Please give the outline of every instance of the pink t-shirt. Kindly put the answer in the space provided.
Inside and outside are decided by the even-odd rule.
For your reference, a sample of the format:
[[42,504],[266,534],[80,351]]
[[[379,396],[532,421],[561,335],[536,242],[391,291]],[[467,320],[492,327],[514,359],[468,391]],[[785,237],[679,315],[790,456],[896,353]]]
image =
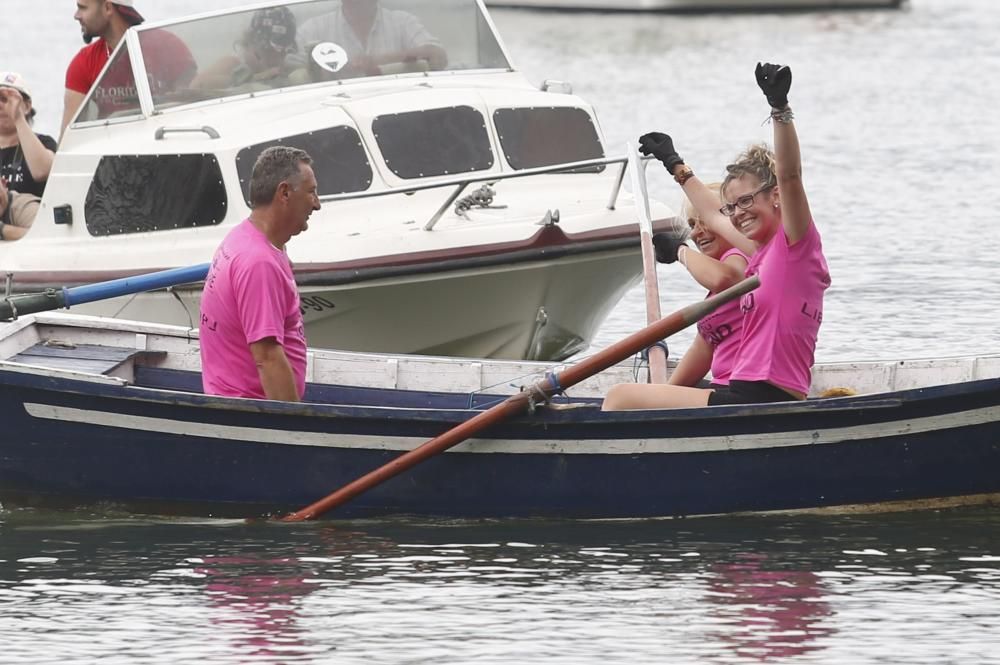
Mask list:
[[230,231],[216,252],[206,280],[201,303],[200,337],[204,392],[208,394],[266,399],[265,393],[249,345],[272,336],[281,345],[292,367],[300,399],[305,388],[306,346],[299,296],[290,262],[286,254],[272,245],[248,218]]
[[743,296],[740,303],[743,314],[743,335],[730,380],[766,381],[785,389],[805,393],[809,391],[815,347],[822,318],[824,292],[831,283],[819,233],[814,223],[810,222],[808,232],[798,242],[790,246],[783,229],[774,235],[770,241],[755,253],[747,267],[746,276],[759,275],[762,283],[759,288]]
[[[738,301],[730,301],[699,321],[697,327],[699,334],[713,349],[711,369],[713,385],[728,385],[742,336],[743,315]],[[725,261],[728,257],[736,255],[741,257],[749,263],[749,258],[738,249],[732,248],[722,255],[719,261]],[[715,295],[710,292],[708,296]]]

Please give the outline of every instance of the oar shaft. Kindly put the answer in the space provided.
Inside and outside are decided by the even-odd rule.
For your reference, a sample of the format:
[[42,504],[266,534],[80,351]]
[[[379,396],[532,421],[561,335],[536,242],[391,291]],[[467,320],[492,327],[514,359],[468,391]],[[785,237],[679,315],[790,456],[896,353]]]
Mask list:
[[165,270],[81,286],[66,289],[66,308],[74,305],[146,291],[175,286],[182,284],[204,281],[211,264],[205,263],[196,265]]
[[569,387],[629,357],[658,340],[668,336],[692,324],[724,304],[759,286],[759,278],[755,276],[698,303],[685,307],[587,359],[558,374],[555,379],[547,378],[536,383],[532,390],[521,392],[481,413],[371,472],[346,485],[324,498],[281,519],[285,521],[301,521],[315,518],[408,469],[428,458],[443,452],[496,423],[525,411],[532,395],[542,396],[551,395],[560,387]]
[[64,308],[94,301],[190,283],[204,281],[211,264],[205,263],[191,266],[165,270],[81,286],[68,288],[48,289],[43,292],[17,295],[11,296],[0,300],[0,320],[8,320],[24,315]]
[[528,394],[523,392],[512,396],[503,402],[481,413],[371,472],[351,482],[324,498],[294,513],[285,516],[282,520],[294,522],[312,519],[349,501],[360,494],[386,481],[430,457],[438,454],[464,441],[483,429],[526,410],[528,405]]
[[[640,243],[642,256],[644,289],[648,325],[658,321],[661,317],[660,299],[655,256],[652,240],[653,231],[645,173],[645,163],[641,160],[637,151],[631,142],[626,142],[626,151],[632,184],[634,204],[638,217],[640,232]],[[650,383],[663,384],[667,382],[667,354],[661,346],[650,346],[649,351],[649,361]]]

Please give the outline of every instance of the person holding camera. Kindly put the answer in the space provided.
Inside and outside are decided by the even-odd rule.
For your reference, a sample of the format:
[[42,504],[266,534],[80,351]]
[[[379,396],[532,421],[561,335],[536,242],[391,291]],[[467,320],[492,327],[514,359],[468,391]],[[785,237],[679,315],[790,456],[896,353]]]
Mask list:
[[57,144],[52,137],[32,131],[32,123],[36,112],[33,106],[30,92],[22,76],[14,72],[0,72],[0,184],[0,240],[17,240],[25,234],[33,221],[51,169]]

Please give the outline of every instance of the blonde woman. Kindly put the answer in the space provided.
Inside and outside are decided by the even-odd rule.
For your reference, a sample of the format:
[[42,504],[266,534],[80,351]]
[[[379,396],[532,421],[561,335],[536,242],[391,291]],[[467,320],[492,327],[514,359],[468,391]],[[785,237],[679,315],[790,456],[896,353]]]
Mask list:
[[[664,263],[680,262],[696,281],[708,290],[710,296],[742,280],[750,258],[724,238],[709,229],[691,203],[686,198],[681,210],[681,219],[685,220],[690,232],[689,238],[699,251],[694,251],[675,235],[660,232],[653,237],[657,260]],[[713,388],[727,386],[742,335],[742,314],[737,301],[731,301],[697,323],[698,335],[669,377],[668,385],[695,386],[711,371]],[[707,187],[717,198],[721,183],[711,183]]]
[[[823,295],[831,282],[819,234],[811,213],[802,180],[799,144],[787,98],[792,78],[789,67],[758,63],[755,74],[758,84],[771,106],[775,150],[772,154],[765,146],[753,146],[729,165],[721,190],[723,204],[718,211],[756,247],[745,274],[760,276],[762,286],[742,298],[743,332],[728,386],[705,390],[677,385],[619,384],[610,389],[603,406],[605,410],[646,409],[804,400],[809,391],[814,354],[823,312]],[[682,186],[692,177],[691,171],[678,156],[668,135],[661,140],[645,142],[648,151],[659,159]],[[714,233],[726,230],[719,216],[711,214],[712,203],[704,197],[691,197],[692,201]]]

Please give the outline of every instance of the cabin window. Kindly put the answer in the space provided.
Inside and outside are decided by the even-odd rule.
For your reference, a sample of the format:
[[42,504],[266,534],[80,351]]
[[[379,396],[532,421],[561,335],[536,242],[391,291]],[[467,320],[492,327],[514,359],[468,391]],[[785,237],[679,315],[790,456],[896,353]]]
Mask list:
[[75,122],[85,122],[120,117],[135,116],[142,113],[127,44],[123,44],[115,53],[111,62],[100,78],[94,85]]
[[372,183],[373,173],[359,134],[353,127],[337,126],[253,145],[241,150],[236,157],[236,164],[243,196],[249,207],[250,203],[250,181],[254,164],[259,155],[267,148],[280,145],[305,150],[314,161],[312,165],[318,184],[318,191],[321,196],[366,191]]
[[212,154],[190,154],[186,155],[134,155],[104,156],[100,160],[85,201],[85,218],[88,231],[92,236],[102,236],[217,225],[224,220],[227,210],[227,196],[218,161]]
[[494,160],[485,120],[480,112],[469,106],[454,107],[383,115],[373,121],[372,129],[387,166],[400,178],[409,179],[457,174],[488,169],[493,166]]
[[[596,128],[590,115],[584,109],[568,107],[533,107],[529,108],[502,108],[494,111],[494,120],[503,153],[511,167],[518,170],[544,167],[558,164],[604,158],[605,154]],[[590,172],[603,170],[604,166],[595,168],[582,169]]]

